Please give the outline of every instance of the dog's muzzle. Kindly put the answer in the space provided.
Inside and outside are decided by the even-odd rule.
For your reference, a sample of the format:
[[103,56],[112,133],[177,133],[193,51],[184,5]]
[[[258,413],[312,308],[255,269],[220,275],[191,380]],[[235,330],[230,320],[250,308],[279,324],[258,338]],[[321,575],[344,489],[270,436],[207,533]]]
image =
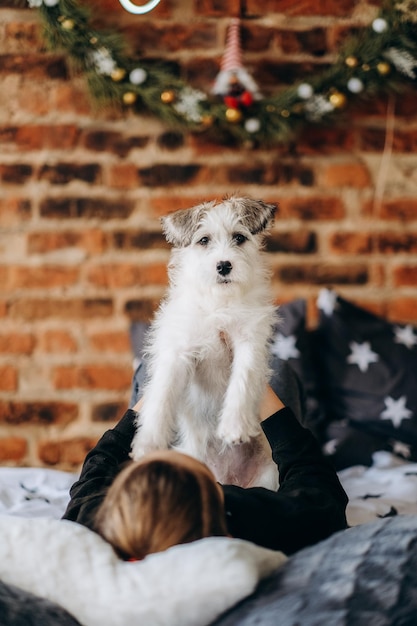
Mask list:
[[226,276],[231,273],[232,268],[232,264],[228,261],[221,261],[217,263],[216,267],[217,273],[221,276]]

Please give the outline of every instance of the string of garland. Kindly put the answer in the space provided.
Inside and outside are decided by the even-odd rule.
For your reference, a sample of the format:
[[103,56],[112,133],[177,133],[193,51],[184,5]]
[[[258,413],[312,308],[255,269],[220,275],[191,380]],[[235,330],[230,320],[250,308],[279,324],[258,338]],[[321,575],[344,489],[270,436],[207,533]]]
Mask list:
[[76,70],[84,74],[93,98],[102,104],[131,109],[138,114],[151,113],[170,126],[193,132],[205,132],[223,142],[237,141],[268,145],[287,142],[307,124],[334,123],[339,114],[355,100],[385,93],[399,92],[415,83],[417,76],[417,0],[386,0],[376,18],[355,37],[350,38],[339,53],[338,58],[332,66],[304,81],[235,110],[235,114],[231,114],[224,100],[196,89],[186,83],[167,66],[130,58],[127,44],[120,34],[93,28],[89,9],[74,0],[28,0],[29,6],[37,8],[43,24],[44,37],[50,49],[64,52]]

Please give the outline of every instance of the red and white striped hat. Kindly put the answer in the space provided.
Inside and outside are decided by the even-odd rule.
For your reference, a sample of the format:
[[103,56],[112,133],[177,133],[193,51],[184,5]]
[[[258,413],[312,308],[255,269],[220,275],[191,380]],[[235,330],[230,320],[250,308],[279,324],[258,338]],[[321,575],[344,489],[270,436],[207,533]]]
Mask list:
[[242,56],[240,36],[240,20],[237,18],[233,18],[228,30],[225,52],[222,59],[221,68],[222,71],[232,71],[242,67]]

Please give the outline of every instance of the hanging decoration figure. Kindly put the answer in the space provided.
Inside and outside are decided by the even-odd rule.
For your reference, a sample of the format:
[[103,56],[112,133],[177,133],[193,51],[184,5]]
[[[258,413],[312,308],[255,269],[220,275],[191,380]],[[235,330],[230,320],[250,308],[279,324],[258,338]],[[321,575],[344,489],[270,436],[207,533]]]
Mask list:
[[228,32],[225,51],[222,60],[221,69],[215,80],[212,90],[212,94],[221,97],[227,108],[226,113],[226,118],[230,121],[240,121],[242,115],[240,111],[245,108],[247,108],[256,100],[260,100],[262,96],[255,81],[243,65],[240,36],[240,22],[238,18],[234,18],[231,23]]

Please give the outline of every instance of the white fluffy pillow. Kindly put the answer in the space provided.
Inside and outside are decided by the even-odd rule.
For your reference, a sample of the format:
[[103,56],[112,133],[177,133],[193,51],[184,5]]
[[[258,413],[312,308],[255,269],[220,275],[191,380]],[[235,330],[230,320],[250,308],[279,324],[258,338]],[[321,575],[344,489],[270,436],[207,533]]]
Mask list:
[[19,518],[0,515],[0,579],[61,605],[85,626],[121,626],[150,623],[154,626],[204,626],[241,599],[253,592],[260,579],[268,575],[287,559],[283,554],[264,549],[245,541],[227,538],[208,538],[189,544],[174,547],[162,553],[151,555],[142,561],[129,563],[119,560],[109,545],[93,532],[73,522],[42,518]]

